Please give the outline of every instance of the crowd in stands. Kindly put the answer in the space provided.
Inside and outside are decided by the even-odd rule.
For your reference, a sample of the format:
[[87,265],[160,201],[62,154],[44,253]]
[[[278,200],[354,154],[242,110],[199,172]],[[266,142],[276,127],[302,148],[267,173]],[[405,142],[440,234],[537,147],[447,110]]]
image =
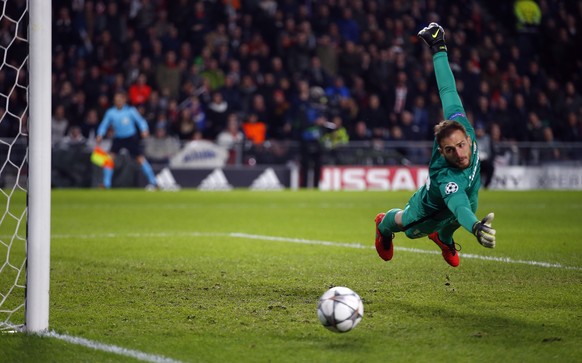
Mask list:
[[[91,138],[106,109],[111,106],[113,93],[120,89],[128,91],[129,99],[147,119],[153,134],[168,135],[182,140],[205,139],[222,142],[243,137],[259,145],[268,140],[283,140],[340,142],[370,140],[432,140],[432,127],[443,118],[429,50],[418,41],[416,33],[431,21],[439,22],[446,31],[450,60],[469,119],[501,141],[582,141],[582,2],[563,0],[476,1],[398,0],[107,0],[53,0],[53,74],[52,78],[53,142],[58,143],[73,129],[87,139]],[[519,14],[518,4],[537,7],[537,13]],[[325,135],[340,130],[340,135]]]

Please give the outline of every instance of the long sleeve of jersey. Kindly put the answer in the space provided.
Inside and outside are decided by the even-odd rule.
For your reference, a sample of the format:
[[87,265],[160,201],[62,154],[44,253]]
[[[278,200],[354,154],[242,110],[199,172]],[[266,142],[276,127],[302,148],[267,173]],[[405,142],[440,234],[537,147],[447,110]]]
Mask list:
[[106,111],[106,112],[102,121],[98,127],[97,132],[97,136],[99,136],[103,137],[107,132],[107,131],[111,125],[112,121],[111,111],[110,110]]
[[455,79],[450,67],[447,52],[438,52],[433,57],[436,78],[445,119],[454,119],[462,123],[469,133],[474,133],[472,125],[468,121],[465,116],[465,111],[458,93],[456,87]]
[[446,199],[447,206],[455,216],[459,223],[464,228],[468,231],[472,233],[472,229],[475,222],[478,222],[478,220],[473,212],[470,207],[470,201],[465,193],[455,193],[454,195]]
[[130,106],[129,111],[133,119],[136,123],[138,128],[141,132],[148,131],[148,126],[147,122],[141,115],[137,110],[135,107],[131,107]]

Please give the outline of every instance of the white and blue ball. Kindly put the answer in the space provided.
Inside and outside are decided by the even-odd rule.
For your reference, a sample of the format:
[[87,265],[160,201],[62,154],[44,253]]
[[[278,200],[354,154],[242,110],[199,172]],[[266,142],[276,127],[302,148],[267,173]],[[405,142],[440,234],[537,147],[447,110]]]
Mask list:
[[363,318],[364,309],[362,300],[359,295],[349,288],[345,287],[337,286],[328,290],[320,297],[317,308],[317,314],[320,321],[324,327],[334,332],[340,333],[344,333],[349,331],[356,327]]

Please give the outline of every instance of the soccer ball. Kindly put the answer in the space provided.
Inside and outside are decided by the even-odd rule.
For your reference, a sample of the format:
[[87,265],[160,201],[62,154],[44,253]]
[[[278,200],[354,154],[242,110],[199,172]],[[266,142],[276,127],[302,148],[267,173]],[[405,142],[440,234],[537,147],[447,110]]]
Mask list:
[[363,317],[364,310],[363,303],[359,295],[349,288],[337,286],[332,288],[327,291],[320,297],[317,308],[317,315],[322,325],[326,328],[334,332],[343,333],[350,331],[359,324]]

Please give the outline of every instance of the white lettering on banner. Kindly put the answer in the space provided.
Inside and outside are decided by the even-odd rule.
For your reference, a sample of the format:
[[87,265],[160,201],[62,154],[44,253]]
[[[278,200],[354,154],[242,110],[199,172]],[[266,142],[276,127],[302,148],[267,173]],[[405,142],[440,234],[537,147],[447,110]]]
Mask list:
[[556,166],[538,167],[502,166],[495,169],[494,176],[491,185],[491,189],[506,190],[531,190],[536,189],[567,190],[582,190],[582,169],[573,167],[560,167]]
[[428,169],[424,167],[355,167],[324,167],[322,171],[322,178],[319,185],[320,190],[350,190],[354,191],[361,190],[415,190],[426,182],[428,174]]
[[367,173],[368,189],[387,190],[390,188],[390,183],[388,179],[389,177],[389,170],[385,169],[372,169]]
[[412,178],[411,174],[410,169],[396,169],[395,174],[393,178],[392,185],[392,190],[405,190],[416,189],[416,184]]
[[366,184],[364,178],[365,177],[364,170],[359,168],[349,168],[344,171],[342,177],[343,184],[341,189],[362,190],[366,189]]
[[170,159],[170,168],[211,168],[224,166],[228,153],[226,149],[206,140],[196,140],[188,143],[175,155]]

